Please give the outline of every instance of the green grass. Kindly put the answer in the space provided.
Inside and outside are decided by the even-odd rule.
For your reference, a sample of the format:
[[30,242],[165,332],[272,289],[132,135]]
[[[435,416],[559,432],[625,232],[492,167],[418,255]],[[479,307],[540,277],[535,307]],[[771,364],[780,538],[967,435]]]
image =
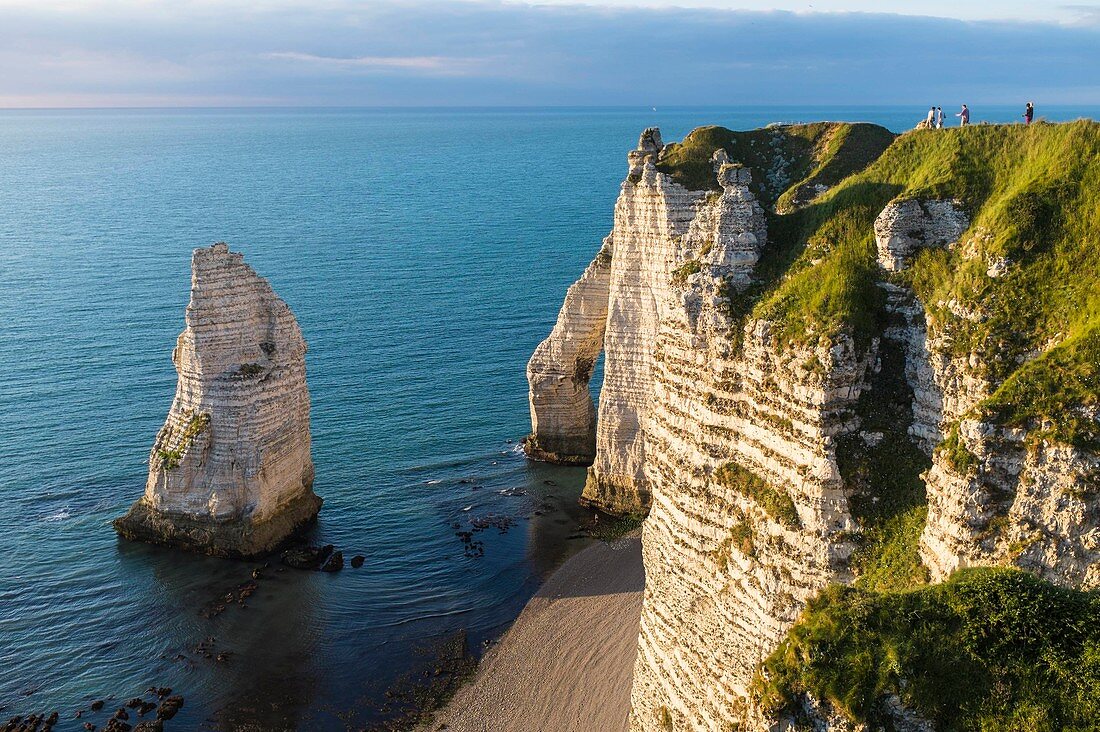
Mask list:
[[[825,343],[847,333],[865,350],[887,325],[872,223],[886,204],[898,197],[959,199],[973,223],[957,250],[924,250],[895,281],[911,286],[928,311],[930,326],[958,358],[974,355],[995,390],[974,412],[985,420],[1029,430],[1029,437],[1100,449],[1100,427],[1092,416],[1100,391],[1100,124],[1081,121],[1065,125],[995,126],[904,134],[870,165],[855,165],[823,195],[804,205],[794,185],[777,192],[758,181],[757,195],[776,210],[769,213],[769,241],[749,289],[730,293],[730,310],[737,323],[755,317],[772,320],[779,345]],[[880,707],[883,694],[895,694],[942,730],[1100,730],[1100,602],[1095,594],[1063,590],[1018,570],[967,570],[933,586],[917,552],[928,509],[921,474],[930,463],[905,434],[912,418],[901,353],[885,341],[880,346],[881,369],[857,406],[864,432],[882,432],[882,441],[870,446],[856,433],[838,439],[837,457],[858,529],[852,567],[857,576],[854,586],[831,586],[810,604],[781,647],[767,661],[755,689],[768,706],[792,709],[802,691],[829,700],[854,721],[890,727]],[[769,163],[744,147],[753,140],[708,127],[669,152],[662,164],[688,187],[708,187],[709,153],[720,143],[736,159],[765,171]],[[776,500],[787,497],[744,469],[728,465],[723,477],[775,518],[787,510]],[[962,442],[956,425],[939,448],[952,469],[964,475],[978,464]],[[814,152],[826,147],[802,139],[784,153],[810,157],[791,166],[792,179],[812,179]],[[751,528],[737,524],[717,552],[721,565],[735,544],[753,552]],[[990,260],[1008,258],[1007,274],[996,279],[986,275]],[[962,318],[946,306],[951,301],[975,316]],[[1003,519],[995,516],[986,531],[997,532]]]
[[675,287],[684,285],[690,276],[701,271],[701,262],[698,260],[688,260],[674,270],[673,271],[670,280],[670,284]]
[[[778,346],[828,344],[847,333],[864,352],[887,326],[882,278],[911,286],[927,310],[930,328],[958,359],[977,355],[976,364],[995,389],[970,415],[1029,431],[1029,437],[1100,450],[1100,426],[1090,414],[1100,403],[1100,123],[1080,121],[1062,125],[986,126],[909,133],[879,145],[865,129],[859,146],[856,129],[824,125],[745,133],[703,127],[666,150],[658,167],[692,190],[714,190],[709,156],[720,146],[754,170],[754,191],[768,211],[769,240],[748,289],[729,292],[731,317],[738,323],[760,318],[771,320]],[[917,552],[928,509],[921,474],[931,463],[905,433],[913,418],[901,352],[887,341],[880,344],[880,368],[856,408],[864,432],[882,432],[879,444],[866,444],[857,433],[838,438],[837,457],[856,524],[855,585],[830,587],[811,603],[756,681],[756,692],[770,707],[792,709],[803,691],[828,700],[853,720],[891,728],[880,707],[883,694],[895,694],[942,730],[1100,730],[1100,599],[1094,594],[1062,589],[1018,570],[969,569],[933,586]],[[887,275],[878,267],[872,222],[897,197],[960,200],[973,225],[955,250],[924,250],[901,274]],[[789,496],[732,463],[717,476],[786,524],[798,519]],[[939,449],[954,471],[964,474],[978,466],[954,426]],[[754,554],[752,526],[742,519],[717,549],[718,564],[725,564],[733,547]],[[777,152],[791,162],[781,191],[761,174],[773,169]],[[1009,259],[1007,273],[995,279],[986,274],[990,260]],[[998,514],[985,530],[998,533],[1007,519]],[[810,201],[814,183],[831,187]]]
[[887,723],[879,705],[884,694],[897,694],[907,706],[934,722],[938,730],[981,731],[1002,730],[1096,730],[1100,719],[1100,595],[1061,589],[1016,569],[972,569],[959,572],[946,582],[909,591],[878,593],[851,586],[833,586],[812,601],[783,644],[767,659],[753,689],[768,708],[794,710],[798,695],[807,692],[831,702],[848,718],[876,725]]
[[628,513],[622,516],[603,515],[602,520],[592,526],[590,530],[591,535],[602,541],[608,542],[615,541],[640,528],[646,516],[641,513]]
[[801,524],[793,501],[785,491],[775,488],[749,470],[734,463],[729,463],[719,468],[715,476],[718,483],[733,489],[752,500],[766,512],[770,517],[791,528],[799,528]]
[[969,451],[961,439],[958,425],[954,425],[938,449],[947,463],[959,475],[966,476],[970,471],[978,466],[978,458]]

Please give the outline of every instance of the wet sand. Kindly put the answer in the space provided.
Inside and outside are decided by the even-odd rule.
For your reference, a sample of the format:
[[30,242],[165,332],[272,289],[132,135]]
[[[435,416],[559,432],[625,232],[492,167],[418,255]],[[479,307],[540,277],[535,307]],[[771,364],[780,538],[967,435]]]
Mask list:
[[462,688],[426,729],[457,732],[508,731],[575,732],[625,732],[628,728],[630,683],[635,658],[644,579],[639,536],[631,536],[612,543],[598,543],[577,554],[560,567],[532,599],[500,642],[486,654],[473,681]]

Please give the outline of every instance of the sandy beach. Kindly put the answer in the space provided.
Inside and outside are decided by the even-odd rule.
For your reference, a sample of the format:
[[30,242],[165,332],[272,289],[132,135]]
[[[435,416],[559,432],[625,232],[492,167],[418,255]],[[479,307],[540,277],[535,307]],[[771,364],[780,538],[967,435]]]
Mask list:
[[612,543],[598,543],[577,554],[560,567],[532,599],[503,638],[483,659],[475,679],[462,688],[426,729],[460,732],[500,731],[585,732],[625,732],[628,728],[629,698],[644,583],[639,537],[631,536]]

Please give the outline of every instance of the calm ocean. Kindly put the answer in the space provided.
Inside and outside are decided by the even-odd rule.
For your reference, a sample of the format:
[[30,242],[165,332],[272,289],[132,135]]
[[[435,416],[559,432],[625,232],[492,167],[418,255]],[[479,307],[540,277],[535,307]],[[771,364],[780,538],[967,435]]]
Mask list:
[[[528,427],[524,363],[554,322],[563,296],[608,233],[626,155],[645,126],[656,125],[673,141],[701,123],[748,129],[775,121],[867,120],[906,130],[924,115],[919,105],[910,109],[813,109],[18,111],[0,113],[0,694],[0,716],[60,710],[58,730],[81,729],[72,712],[110,694],[123,701],[154,684],[171,686],[187,700],[172,729],[346,729],[375,723],[389,687],[432,666],[427,647],[464,629],[475,652],[504,631],[545,576],[587,540],[574,538],[583,515],[575,506],[585,471],[528,463],[514,449]],[[367,556],[366,565],[334,574],[268,571],[250,603],[207,619],[202,609],[246,579],[256,564],[217,560],[119,541],[109,523],[143,493],[149,448],[174,395],[171,353],[188,299],[190,250],[220,240],[239,251],[291,306],[308,341],[316,493],[326,500],[312,539]],[[510,531],[483,530],[484,557],[467,557],[453,526],[492,514],[516,519]],[[976,110],[975,119],[1013,120],[1022,109]],[[1039,109],[1040,114],[1063,120],[1097,111]],[[203,644],[232,655],[218,663],[195,650]]]

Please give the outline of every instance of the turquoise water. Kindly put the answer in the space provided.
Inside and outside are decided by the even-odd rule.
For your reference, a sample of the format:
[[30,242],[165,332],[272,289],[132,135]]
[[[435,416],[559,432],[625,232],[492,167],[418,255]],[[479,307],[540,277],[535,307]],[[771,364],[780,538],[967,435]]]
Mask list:
[[[134,697],[152,684],[171,686],[187,699],[173,729],[356,729],[380,721],[387,688],[433,665],[425,649],[463,629],[476,652],[505,629],[548,572],[586,540],[574,538],[585,514],[575,507],[584,471],[525,462],[514,447],[528,427],[524,366],[532,349],[550,330],[565,292],[608,232],[626,155],[642,128],[656,123],[671,140],[702,123],[748,128],[776,121],[860,118],[903,130],[922,116],[920,109],[130,111],[4,112],[0,123],[0,538],[0,717],[59,709],[64,719],[96,697]],[[202,609],[248,577],[255,564],[217,560],[118,541],[109,523],[143,492],[148,451],[173,397],[175,378],[170,356],[188,298],[190,251],[220,239],[241,252],[291,306],[308,341],[316,492],[326,500],[312,539],[367,556],[366,566],[332,575],[267,571],[250,603],[208,619]],[[485,556],[467,557],[453,525],[490,514],[513,517],[512,529],[481,531]],[[208,639],[229,661],[205,660],[195,647]],[[986,119],[1014,120],[1019,109],[985,112]],[[1088,110],[1039,110],[1053,118],[1073,118]],[[69,719],[55,729],[80,729]]]

